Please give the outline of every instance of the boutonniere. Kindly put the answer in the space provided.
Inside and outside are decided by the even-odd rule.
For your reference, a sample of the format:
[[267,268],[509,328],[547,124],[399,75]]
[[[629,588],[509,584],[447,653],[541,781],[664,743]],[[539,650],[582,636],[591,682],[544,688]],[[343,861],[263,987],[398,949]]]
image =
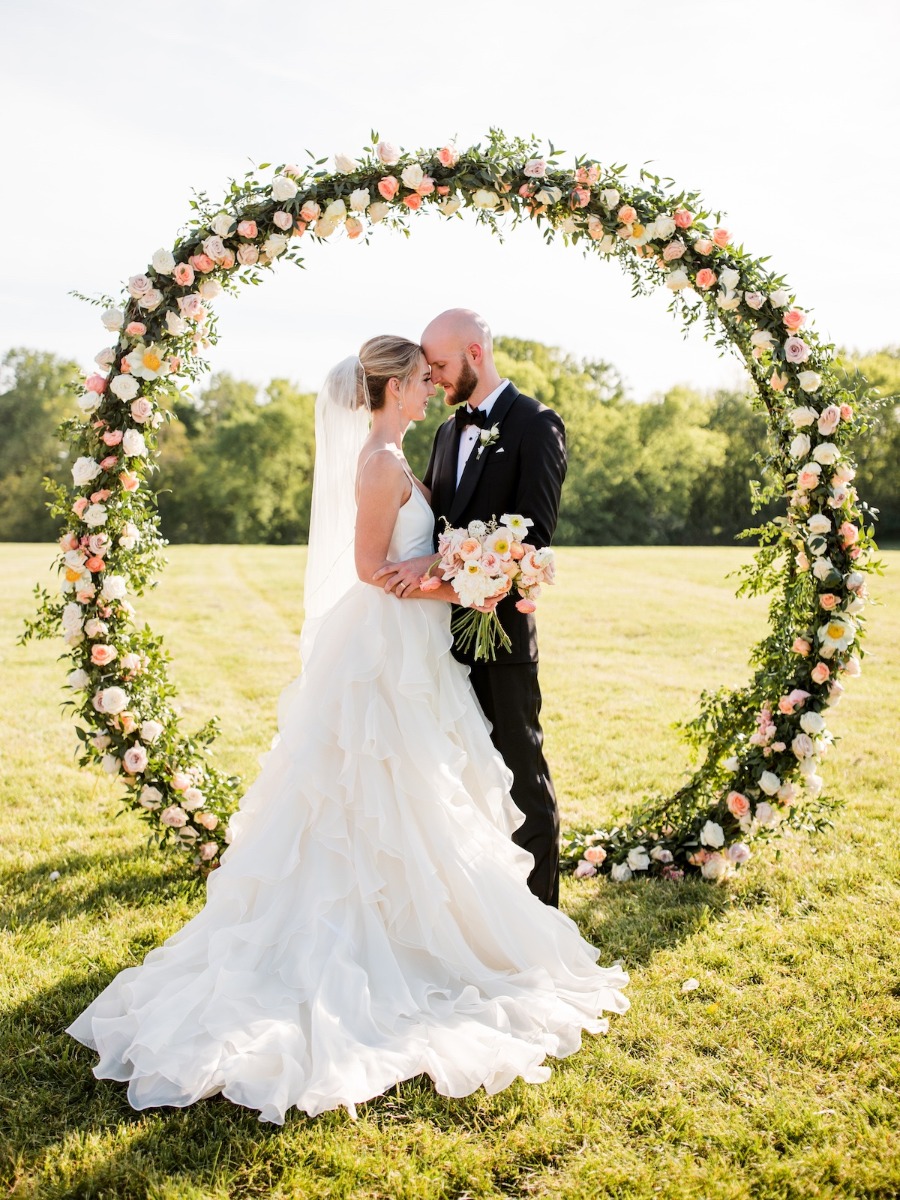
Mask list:
[[479,443],[476,455],[479,459],[484,450],[495,444],[499,440],[500,432],[499,425],[495,424],[489,428],[482,429],[479,435]]

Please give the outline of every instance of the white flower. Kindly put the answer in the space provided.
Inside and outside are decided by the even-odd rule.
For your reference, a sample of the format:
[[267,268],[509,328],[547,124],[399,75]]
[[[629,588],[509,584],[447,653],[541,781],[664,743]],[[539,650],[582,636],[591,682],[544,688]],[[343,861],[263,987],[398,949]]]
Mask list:
[[216,215],[211,222],[210,226],[214,233],[221,238],[227,237],[232,231],[235,226],[235,221],[233,217],[228,214],[223,212]]
[[800,388],[805,391],[811,393],[816,391],[820,386],[822,381],[820,373],[809,370],[801,372],[798,376],[798,380]]
[[[823,657],[831,657],[834,653],[848,649],[855,639],[856,633],[856,624],[849,616],[833,615],[827,622],[818,628],[817,635]],[[853,674],[849,662],[844,666],[848,674]],[[826,650],[830,651],[830,655],[826,655]]]
[[663,864],[671,864],[674,860],[673,855],[671,851],[661,846],[655,846],[650,852],[650,856],[653,860]]
[[115,575],[106,575],[101,591],[102,597],[107,600],[118,600],[123,598],[127,592],[127,585],[124,577]]
[[[475,520],[468,524],[467,530],[468,534],[474,538],[480,539],[485,536],[487,529],[486,525],[483,521]],[[503,523],[506,524],[505,518],[503,518]]]
[[719,308],[725,311],[730,311],[736,309],[740,303],[740,295],[736,292],[724,290],[720,289],[717,295],[717,304]]
[[195,787],[189,787],[183,791],[181,803],[183,808],[188,811],[193,811],[201,807],[205,801],[205,797],[202,791]]
[[94,392],[87,392],[78,398],[76,402],[78,407],[85,415],[89,415],[94,412],[98,408],[102,398]]
[[625,863],[617,863],[611,867],[610,877],[613,882],[628,882],[632,877],[632,869]]
[[813,798],[817,797],[821,792],[824,785],[823,779],[817,773],[811,773],[806,776],[804,781],[807,790]]
[[864,610],[866,603],[865,599],[860,596],[856,596],[846,605],[846,611],[851,615],[857,615]]
[[173,336],[180,336],[186,332],[187,326],[185,321],[173,311],[166,312],[166,323],[167,331]]
[[817,446],[813,452],[813,458],[816,462],[827,465],[834,464],[840,456],[840,452],[838,448],[834,443],[828,442],[822,442]]
[[832,561],[827,557],[818,557],[812,567],[812,571],[815,577],[821,582],[830,576],[835,570]]
[[129,457],[141,457],[147,455],[147,447],[143,434],[136,429],[128,429],[125,433],[123,437],[122,445],[125,455]]
[[169,275],[174,271],[175,265],[175,260],[173,255],[165,248],[159,248],[152,256],[151,263],[154,269],[158,274]]
[[832,520],[824,514],[819,513],[810,517],[806,524],[812,534],[824,534],[832,529]]
[[112,715],[120,713],[128,706],[128,696],[122,688],[113,686],[98,692],[96,698],[101,712]]
[[771,796],[776,795],[781,786],[781,781],[779,777],[772,772],[764,771],[760,776],[758,782],[758,786],[766,795]]
[[770,293],[769,300],[773,307],[786,307],[790,302],[790,296],[786,289],[778,288]]
[[620,197],[619,191],[613,188],[603,189],[600,193],[600,200],[604,207],[611,210],[619,205]]
[[[276,257],[281,254],[287,249],[288,239],[283,235],[274,233],[269,235],[262,247],[263,252],[271,258]],[[321,224],[321,221],[316,225]]]
[[150,785],[145,785],[138,797],[139,804],[146,809],[152,811],[160,807],[163,797],[163,793],[158,789]]
[[700,988],[700,982],[695,978],[691,977],[683,982],[680,989],[682,993],[688,993]]
[[282,202],[291,199],[298,193],[298,186],[293,180],[286,176],[282,175],[276,175],[273,180],[271,190],[273,201]]
[[627,857],[627,863],[632,871],[637,871],[648,870],[650,863],[650,858],[644,846],[640,845],[629,850]]
[[701,844],[716,848],[721,847],[724,843],[724,832],[721,825],[711,820],[707,820],[700,833],[700,838]]
[[554,186],[548,186],[540,190],[536,195],[535,199],[541,204],[552,205],[558,203],[562,195],[561,189]]
[[353,211],[364,212],[368,206],[371,198],[370,193],[367,188],[360,188],[353,191],[349,196],[350,207]]
[[163,301],[164,297],[162,292],[157,289],[153,289],[138,298],[138,303],[140,307],[148,312],[154,311]]
[[355,160],[343,154],[339,153],[334,156],[335,167],[337,171],[346,174],[351,173],[357,169],[357,164]]
[[395,165],[400,160],[400,149],[390,142],[381,141],[376,145],[376,155],[382,164],[389,166]]
[[546,172],[546,161],[539,158],[527,160],[523,168],[523,174],[529,178],[540,178],[544,176]]
[[346,218],[347,214],[347,208],[342,199],[336,199],[327,206],[324,211],[324,218],[340,225]]
[[[673,218],[667,214],[663,214],[654,219],[652,238],[664,240],[669,239],[676,231],[677,227]],[[731,273],[734,277],[734,283],[726,283],[726,287],[730,290],[735,286],[740,277],[738,272],[732,271]],[[724,281],[724,271],[721,277]]]
[[169,373],[169,361],[162,349],[155,345],[145,345],[141,343],[127,356],[131,376],[147,380],[154,380]]
[[102,768],[106,773],[115,774],[120,770],[121,763],[118,757],[112,754],[107,754],[103,756],[101,763]]
[[[533,526],[534,521],[519,514],[512,514],[508,513],[502,515],[500,519],[501,525],[507,527],[515,536],[518,541],[523,541],[527,536],[528,528]],[[471,533],[471,524],[468,529]]]
[[768,330],[758,329],[751,334],[750,341],[753,346],[766,350],[770,349],[773,343],[772,335]]
[[124,311],[118,308],[112,308],[104,311],[101,316],[101,320],[104,326],[108,331],[113,332],[118,331],[124,323]]
[[[740,272],[732,268],[724,268],[719,273],[719,281],[728,292],[734,291],[738,286],[741,279]],[[656,223],[658,228],[660,218]],[[672,221],[673,232],[675,227]]]
[[817,411],[810,407],[798,407],[791,411],[788,416],[795,429],[800,429],[810,426],[816,422],[818,415]]
[[800,727],[808,734],[813,735],[817,735],[824,730],[826,724],[824,719],[818,712],[812,711],[808,711],[803,713],[800,719]]
[[138,381],[130,374],[124,375],[117,375],[110,384],[110,389],[116,397],[124,402],[130,402],[137,396],[139,389]]
[[726,854],[728,860],[734,864],[742,864],[750,859],[751,853],[749,848],[745,843],[739,842],[735,842],[727,849]]
[[499,201],[499,196],[493,191],[485,189],[477,189],[473,195],[472,200],[474,207],[482,209],[490,209],[496,206]]
[[72,466],[72,474],[74,483],[76,487],[80,487],[96,478],[100,474],[102,469],[96,461],[90,457],[79,457]]
[[455,196],[451,196],[444,199],[439,205],[440,211],[446,216],[451,216],[458,211],[461,205],[460,199]]
[[217,298],[221,294],[223,290],[222,286],[219,281],[211,278],[207,278],[200,281],[198,289],[199,293],[204,300],[210,301]]
[[777,824],[778,819],[778,815],[773,807],[768,802],[762,801],[755,806],[754,816],[757,823],[764,826]]
[[723,766],[730,772],[736,772],[740,766],[740,759],[736,756],[730,756],[724,760]]
[[418,163],[412,163],[404,169],[401,175],[401,180],[406,187],[414,191],[419,187],[425,177],[425,173],[422,168]]
[[725,876],[729,870],[729,861],[724,855],[717,853],[713,853],[701,866],[701,873],[705,879],[715,881]]
[[803,433],[798,433],[791,442],[789,450],[790,456],[796,459],[805,457],[809,453],[811,446],[811,442],[809,436]]
[[142,722],[140,728],[140,734],[141,740],[148,744],[152,744],[156,741],[163,731],[164,727],[161,722],[152,719]]
[[66,685],[75,690],[84,690],[90,685],[90,677],[83,669],[79,668],[70,673],[66,679]]
[[[373,224],[379,223],[390,212],[390,205],[383,201],[376,201],[371,204],[368,209],[368,217]],[[444,206],[442,211],[447,211]],[[445,201],[445,205],[449,203],[449,201]]]
[[138,528],[134,523],[129,521],[124,524],[119,538],[118,543],[123,549],[130,550],[134,549],[140,539],[140,532]]
[[757,291],[752,292],[745,292],[744,297],[745,303],[753,310],[758,311],[762,306],[765,301],[765,296]]
[[687,273],[682,267],[671,272],[668,276],[666,283],[667,288],[674,291],[678,291],[690,286],[690,279]]
[[96,503],[89,506],[85,511],[82,519],[89,527],[96,528],[105,524],[107,519],[107,510],[105,505],[101,503]]

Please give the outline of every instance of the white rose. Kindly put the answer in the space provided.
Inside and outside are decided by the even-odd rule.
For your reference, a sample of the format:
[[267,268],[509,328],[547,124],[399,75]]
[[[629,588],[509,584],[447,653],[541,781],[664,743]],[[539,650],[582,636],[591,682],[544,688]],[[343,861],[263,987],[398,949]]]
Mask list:
[[740,766],[740,759],[736,756],[730,756],[724,760],[723,765],[725,769],[731,772],[736,772]]
[[159,248],[152,256],[151,263],[155,271],[159,274],[167,275],[173,273],[175,266],[175,260],[173,255],[165,248]]
[[94,412],[98,408],[102,398],[94,392],[87,392],[78,398],[76,402],[78,407],[85,415],[89,415]]
[[326,219],[338,224],[344,221],[347,215],[347,209],[342,199],[336,199],[327,206],[323,214]]
[[390,210],[390,205],[382,201],[377,201],[368,206],[368,216],[372,224],[376,224],[383,220]]
[[632,869],[625,863],[620,863],[612,865],[610,877],[613,882],[628,882],[632,877]]
[[763,825],[775,824],[777,821],[777,815],[773,807],[768,802],[762,801],[755,806],[754,817],[758,824]]
[[840,456],[840,452],[838,448],[834,443],[828,442],[823,442],[818,445],[813,452],[813,458],[816,462],[827,465],[835,463]]
[[535,198],[540,204],[552,205],[558,203],[562,195],[561,189],[555,186],[551,186],[542,189],[537,193]]
[[[461,205],[461,201],[458,197],[452,196],[443,200],[439,205],[440,211],[447,216],[451,216],[458,211]],[[383,206],[387,209],[387,205]]]
[[121,765],[119,758],[112,754],[107,754],[103,756],[101,764],[104,771],[110,774],[117,774]]
[[149,312],[154,311],[163,301],[164,297],[162,292],[156,288],[150,291],[138,298],[138,303],[141,308]]
[[723,854],[713,853],[701,866],[701,873],[704,878],[711,881],[718,880],[727,874],[729,869],[729,861]]
[[811,446],[811,442],[809,436],[803,433],[798,433],[791,442],[789,451],[792,458],[797,459],[805,457],[809,453]]
[[798,789],[793,783],[788,781],[782,784],[777,795],[780,802],[787,804],[791,804],[798,795]]
[[627,857],[627,863],[632,871],[648,870],[650,863],[650,858],[644,846],[637,846],[629,850]]
[[678,291],[690,286],[690,280],[686,271],[682,267],[670,272],[666,281],[666,286],[669,290]]
[[101,316],[101,320],[104,326],[108,331],[113,332],[118,331],[124,323],[124,311],[118,308],[112,308],[104,311]]
[[184,320],[173,311],[166,312],[166,321],[167,331],[173,336],[179,336],[185,333],[187,326]]
[[139,795],[138,800],[141,806],[148,810],[152,811],[160,807],[163,797],[163,793],[158,789],[150,785],[145,785]]
[[330,236],[335,232],[336,226],[335,222],[330,219],[323,216],[316,221],[313,228],[316,235],[322,238],[326,238]]
[[401,174],[401,180],[406,187],[414,191],[418,188],[424,178],[425,174],[421,166],[417,163],[413,163],[406,167]]
[[781,786],[781,781],[779,777],[772,772],[764,771],[760,776],[758,782],[759,787],[766,795],[771,796],[776,795]]
[[753,310],[758,311],[762,306],[765,300],[764,295],[757,291],[752,292],[745,292],[744,297],[745,303]]
[[724,291],[720,289],[717,295],[717,304],[719,308],[726,311],[730,311],[736,309],[740,303],[740,295],[736,292]]
[[101,503],[96,503],[89,506],[85,511],[82,519],[89,527],[96,528],[105,524],[107,519],[107,511],[106,506]]
[[820,734],[825,728],[826,723],[822,716],[817,712],[813,711],[808,711],[803,713],[800,719],[800,726],[807,734],[814,735]]
[[222,285],[216,279],[206,278],[200,282],[198,290],[202,298],[208,301],[216,299],[223,291]]
[[825,580],[835,569],[830,559],[826,557],[818,557],[813,565],[812,570],[813,574],[820,582]]
[[620,197],[619,191],[613,188],[610,188],[600,191],[600,200],[604,207],[611,210],[619,205]]
[[801,429],[812,425],[817,420],[818,414],[815,410],[809,407],[799,407],[794,409],[788,414],[789,418],[795,429]]
[[72,474],[74,483],[76,487],[80,487],[96,478],[101,472],[101,468],[97,462],[91,457],[79,457],[72,466]]
[[360,188],[353,191],[349,197],[350,203],[350,207],[353,211],[364,212],[370,203],[370,192],[365,188]]
[[376,149],[376,154],[378,158],[384,165],[391,166],[396,164],[400,158],[400,150],[394,144],[382,141],[377,144]]
[[701,844],[716,848],[721,847],[724,843],[724,832],[721,825],[711,820],[707,820],[700,833],[700,838]]
[[139,386],[137,381],[131,374],[125,375],[117,375],[112,381],[110,385],[110,389],[117,398],[125,402],[131,402],[137,395],[139,390]]
[[221,213],[216,215],[211,222],[210,226],[215,234],[221,238],[227,237],[232,231],[235,225],[234,219],[229,215],[225,213]]
[[142,723],[140,727],[140,734],[141,740],[148,744],[153,744],[163,732],[164,727],[161,722],[151,719]]
[[493,191],[485,189],[477,189],[473,195],[472,200],[474,207],[482,209],[490,209],[496,206],[499,200],[499,196]]
[[144,747],[139,745],[133,745],[125,753],[123,757],[123,764],[126,771],[130,774],[137,774],[143,772],[146,768],[148,764],[148,756]]
[[807,520],[807,526],[813,534],[824,534],[831,530],[832,524],[830,518],[823,514],[816,514]]
[[334,156],[336,170],[344,174],[354,172],[357,168],[357,164],[354,159],[339,153]]
[[563,234],[573,234],[577,228],[577,222],[573,215],[568,215],[558,223],[557,227]]
[[99,703],[99,710],[104,713],[114,715],[124,711],[128,703],[128,698],[126,693],[122,688],[113,686],[100,691],[97,695]]
[[[675,232],[677,228],[675,221],[671,216],[664,214],[657,217],[653,223],[654,231],[654,238],[664,240],[670,238]],[[737,280],[739,277],[739,273],[733,272]],[[733,288],[734,284],[728,284],[729,289]]]
[[147,447],[143,434],[136,429],[128,429],[123,436],[122,446],[126,456],[131,457],[145,456],[147,453]]
[[81,608],[77,603],[72,602],[65,604],[61,617],[62,625],[66,630],[81,629],[83,613]]
[[186,825],[189,819],[186,812],[179,805],[171,805],[162,811],[160,818],[161,823],[169,827],[179,829]]
[[298,186],[293,180],[286,176],[282,175],[277,175],[273,180],[271,191],[272,197],[275,201],[280,202],[292,199],[298,193]]
[[201,790],[195,787],[189,787],[183,791],[181,802],[183,808],[188,811],[192,811],[202,807],[205,800],[204,795]]
[[[719,274],[719,281],[728,292],[734,291],[739,284],[741,279],[740,272],[732,268],[723,268]],[[672,224],[674,230],[674,221]]]
[[821,375],[815,371],[808,370],[800,372],[798,379],[799,385],[802,390],[810,393],[814,392],[820,387],[822,380]]
[[539,158],[527,160],[522,171],[527,178],[540,178],[544,176],[546,172],[546,161]]
[[674,860],[672,852],[664,847],[656,846],[650,852],[650,858],[662,864],[671,864]]
[[262,248],[263,252],[271,258],[277,257],[287,249],[288,239],[284,236],[280,234],[271,234],[266,240]]
[[66,685],[75,690],[84,690],[90,685],[90,677],[82,668],[78,668],[70,673],[66,679]]
[[126,550],[131,550],[138,544],[140,537],[140,532],[136,525],[132,522],[126,522],[122,528],[121,535],[118,540],[119,545]]
[[767,330],[756,329],[751,335],[750,341],[753,346],[763,349],[770,349],[773,343],[772,334]]
[[101,591],[103,598],[107,600],[118,600],[124,597],[127,591],[127,585],[124,577],[115,575],[106,575]]
[[790,296],[786,289],[780,288],[773,291],[769,294],[769,298],[770,302],[773,306],[778,308],[785,307],[790,303]]

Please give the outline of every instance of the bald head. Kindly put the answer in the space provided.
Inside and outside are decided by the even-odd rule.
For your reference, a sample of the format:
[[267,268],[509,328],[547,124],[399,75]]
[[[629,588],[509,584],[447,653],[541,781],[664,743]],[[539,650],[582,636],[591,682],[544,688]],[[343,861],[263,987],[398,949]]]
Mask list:
[[444,312],[431,321],[422,334],[421,343],[432,372],[432,381],[444,389],[447,404],[454,405],[467,401],[474,408],[500,384],[500,378],[494,364],[492,334],[487,321],[474,310],[463,308],[454,308]]

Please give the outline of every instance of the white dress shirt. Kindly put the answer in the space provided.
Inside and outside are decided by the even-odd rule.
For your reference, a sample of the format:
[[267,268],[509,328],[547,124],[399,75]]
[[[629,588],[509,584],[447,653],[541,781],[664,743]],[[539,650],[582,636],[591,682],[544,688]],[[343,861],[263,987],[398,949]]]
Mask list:
[[[467,461],[482,431],[478,425],[471,425],[464,429],[460,436],[458,453],[456,482],[458,487],[461,478]],[[505,379],[476,407],[488,417],[493,406],[498,397],[508,385],[509,381]],[[470,411],[474,411],[467,403],[466,407]]]

